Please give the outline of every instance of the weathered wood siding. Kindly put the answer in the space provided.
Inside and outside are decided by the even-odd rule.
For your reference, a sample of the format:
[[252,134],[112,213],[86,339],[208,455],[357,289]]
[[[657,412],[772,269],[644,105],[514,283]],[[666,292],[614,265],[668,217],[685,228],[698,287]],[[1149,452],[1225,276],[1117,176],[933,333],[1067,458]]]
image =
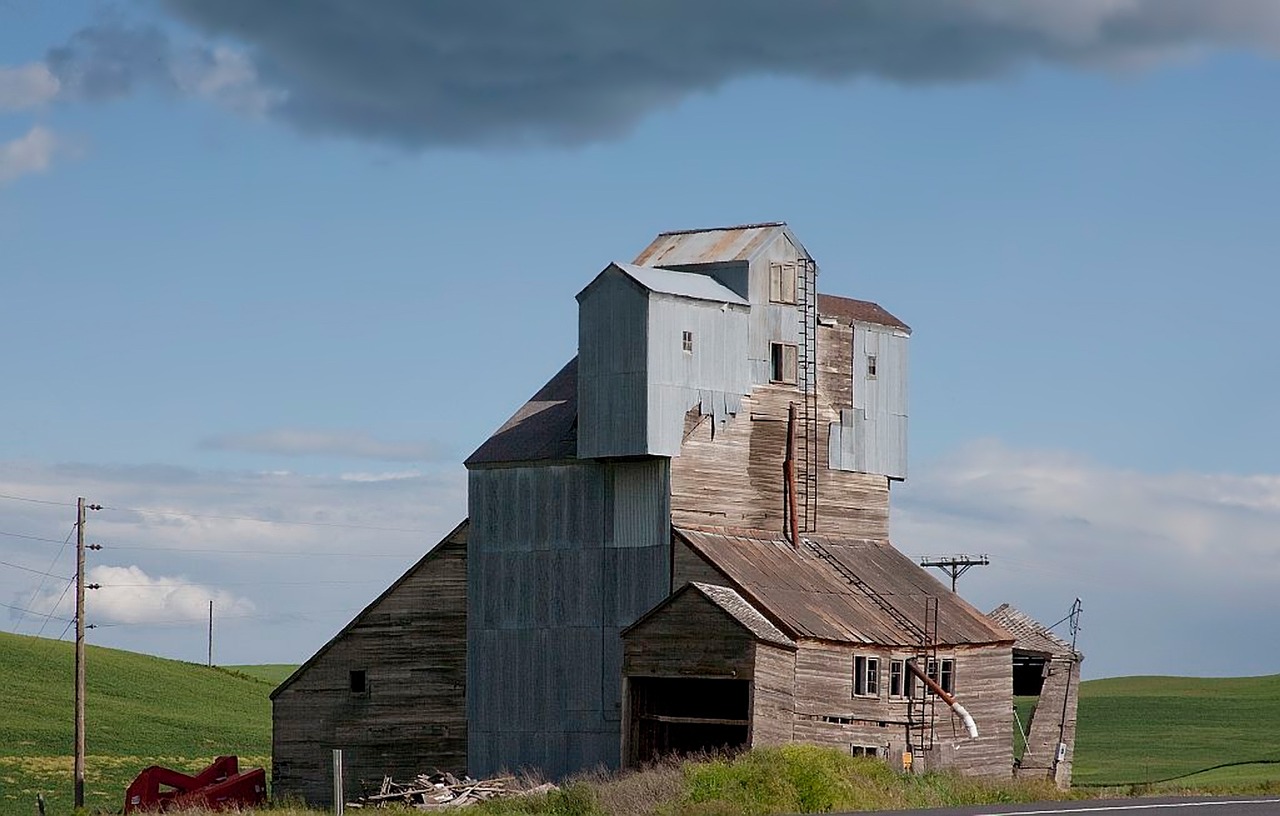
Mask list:
[[753,674],[755,637],[734,618],[697,592],[689,591],[678,596],[665,607],[629,631],[624,638],[622,671],[627,676],[752,679]]
[[[1027,735],[1027,749],[1021,758],[1018,775],[1022,777],[1041,778],[1052,777],[1059,787],[1070,787],[1074,753],[1080,673],[1080,662],[1064,657],[1056,657],[1048,662],[1048,671]],[[1067,746],[1064,761],[1053,767],[1059,741]]]
[[[466,770],[467,748],[466,697],[466,586],[467,532],[465,522],[369,607],[276,692],[273,701],[273,796],[300,796],[315,807],[332,805],[332,748],[344,749],[348,788],[354,796],[362,779],[378,784],[385,773],[401,778],[436,768],[457,773]],[[353,694],[350,687],[351,671],[365,671],[366,692]]]
[[578,462],[527,467],[473,468],[470,472],[469,502],[473,521],[468,569],[469,772],[474,776],[523,767],[537,768],[552,778],[596,765],[619,766],[622,647],[619,633],[670,593],[670,537],[666,459],[629,462]]
[[[803,398],[795,387],[759,386],[744,400],[740,413],[720,430],[707,420],[698,425],[686,439],[679,456],[671,459],[672,523],[747,528],[782,531],[784,526],[782,463],[785,456],[788,404]],[[818,504],[816,528],[809,531],[863,538],[888,538],[889,488],[886,476],[833,470],[827,464],[829,423],[838,418],[833,411],[820,407],[818,425]]]
[[785,744],[792,741],[794,733],[794,690],[796,659],[795,651],[756,641],[754,648],[754,661],[752,701],[751,747],[760,747]]
[[[795,709],[795,740],[842,747],[859,746],[876,748],[880,755],[895,761],[907,746],[909,709],[907,698],[889,698],[889,662],[911,658],[912,652],[872,646],[835,645],[805,641],[796,654]],[[1011,651],[1008,647],[959,647],[940,650],[939,656],[955,659],[955,692],[958,700],[968,709],[978,725],[980,737],[970,741],[959,718],[939,700],[934,707],[935,748],[927,755],[915,757],[921,768],[951,768],[967,774],[1008,777],[1012,772]],[[879,658],[879,693],[873,697],[853,695],[853,662],[856,654]]]

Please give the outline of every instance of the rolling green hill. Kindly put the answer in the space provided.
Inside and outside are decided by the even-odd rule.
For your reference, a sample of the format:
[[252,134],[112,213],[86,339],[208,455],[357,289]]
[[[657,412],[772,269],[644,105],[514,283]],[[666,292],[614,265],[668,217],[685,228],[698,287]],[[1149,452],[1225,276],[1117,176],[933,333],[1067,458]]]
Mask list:
[[[270,706],[268,695],[275,683],[241,673],[92,646],[86,652],[87,805],[118,809],[127,782],[150,763],[195,768],[205,759],[228,753],[239,754],[245,763],[270,766]],[[0,687],[5,688],[5,704],[0,707],[0,814],[31,812],[36,791],[44,792],[56,812],[70,810],[74,651],[71,643],[0,633]]]
[[[1131,677],[1086,681],[1081,685],[1074,780],[1081,785],[1157,781],[1226,763],[1280,759],[1280,675],[1259,677],[1227,678]],[[1237,782],[1280,780],[1280,764],[1259,764],[1233,768],[1186,778],[1185,784],[1205,784],[1221,780]]]
[[274,686],[282,682],[287,678],[298,668],[297,664],[257,664],[255,665],[234,665],[225,667],[226,669],[248,675],[267,682]]

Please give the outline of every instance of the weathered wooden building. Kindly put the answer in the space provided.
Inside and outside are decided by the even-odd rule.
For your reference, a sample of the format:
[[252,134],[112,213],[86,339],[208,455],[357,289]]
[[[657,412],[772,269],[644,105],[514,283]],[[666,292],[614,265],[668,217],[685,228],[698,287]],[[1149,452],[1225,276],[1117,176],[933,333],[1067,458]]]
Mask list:
[[[525,765],[555,777],[596,765],[613,767],[692,747],[808,740],[933,766],[1006,776],[1012,772],[1012,699],[1015,635],[953,594],[889,544],[889,495],[892,482],[906,478],[908,326],[874,303],[816,294],[817,264],[784,223],[660,234],[631,264],[609,263],[579,294],[579,353],[467,459],[470,520],[439,547],[443,601],[406,599],[437,570],[430,555],[275,692],[277,784],[323,802],[313,757],[299,745],[305,734],[322,747],[343,741],[347,722],[381,733],[359,743],[374,766],[465,767],[473,776]],[[465,663],[465,682],[450,674],[418,674],[383,705],[376,684],[359,694],[351,672],[411,671],[415,661],[447,655],[449,667]],[[980,727],[977,739],[926,684],[962,700]],[[383,606],[404,632],[379,644],[361,633],[378,625]],[[455,624],[465,616],[465,638],[437,635],[426,620],[438,609]],[[414,695],[433,702],[400,719]],[[448,724],[448,741],[430,736]]]

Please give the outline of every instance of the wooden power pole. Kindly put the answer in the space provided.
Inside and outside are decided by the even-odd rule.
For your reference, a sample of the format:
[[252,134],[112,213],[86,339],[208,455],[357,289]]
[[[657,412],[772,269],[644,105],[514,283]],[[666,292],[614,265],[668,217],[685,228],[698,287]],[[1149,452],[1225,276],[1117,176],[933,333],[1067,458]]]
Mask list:
[[77,501],[77,553],[75,625],[76,629],[75,648],[74,734],[74,806],[79,809],[84,807],[85,755],[85,564],[85,499],[81,496]]
[[[75,650],[74,710],[74,807],[84,808],[85,757],[85,629],[85,584],[86,553],[85,532],[86,510],[101,510],[102,506],[98,504],[86,505],[84,497],[77,499],[77,552],[75,625],[76,629]],[[92,545],[94,549],[100,549],[100,545]],[[96,584],[90,588],[97,588]]]
[[990,563],[988,555],[973,556],[969,555],[961,555],[957,556],[933,557],[925,557],[920,560],[921,567],[935,567],[941,569],[951,577],[951,591],[955,594],[958,578],[974,566],[984,566]]
[[207,666],[212,668],[213,620],[214,602],[211,598],[209,602],[208,623],[208,649]]

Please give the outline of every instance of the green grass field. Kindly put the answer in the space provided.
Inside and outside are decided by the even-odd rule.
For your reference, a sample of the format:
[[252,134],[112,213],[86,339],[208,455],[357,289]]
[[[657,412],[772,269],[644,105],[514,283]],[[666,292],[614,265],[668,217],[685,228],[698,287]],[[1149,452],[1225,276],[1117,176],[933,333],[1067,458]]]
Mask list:
[[[270,706],[268,695],[275,684],[249,675],[244,666],[235,672],[93,646],[86,649],[87,803],[91,808],[119,809],[127,783],[143,768],[153,763],[194,770],[218,754],[237,753],[245,764],[269,766],[270,740]],[[5,688],[5,703],[0,709],[0,814],[33,814],[35,794],[43,791],[54,813],[71,811],[74,651],[71,643],[0,633],[0,687]]]
[[237,672],[265,681],[274,687],[285,680],[299,667],[295,664],[260,664],[256,665],[235,665],[224,667],[228,670]]
[[[1084,785],[1157,781],[1230,762],[1280,760],[1280,675],[1238,678],[1127,677],[1087,681],[1081,687],[1074,782]],[[1280,780],[1280,764],[1261,764],[1225,769],[1180,780],[1180,784],[1239,785]]]

